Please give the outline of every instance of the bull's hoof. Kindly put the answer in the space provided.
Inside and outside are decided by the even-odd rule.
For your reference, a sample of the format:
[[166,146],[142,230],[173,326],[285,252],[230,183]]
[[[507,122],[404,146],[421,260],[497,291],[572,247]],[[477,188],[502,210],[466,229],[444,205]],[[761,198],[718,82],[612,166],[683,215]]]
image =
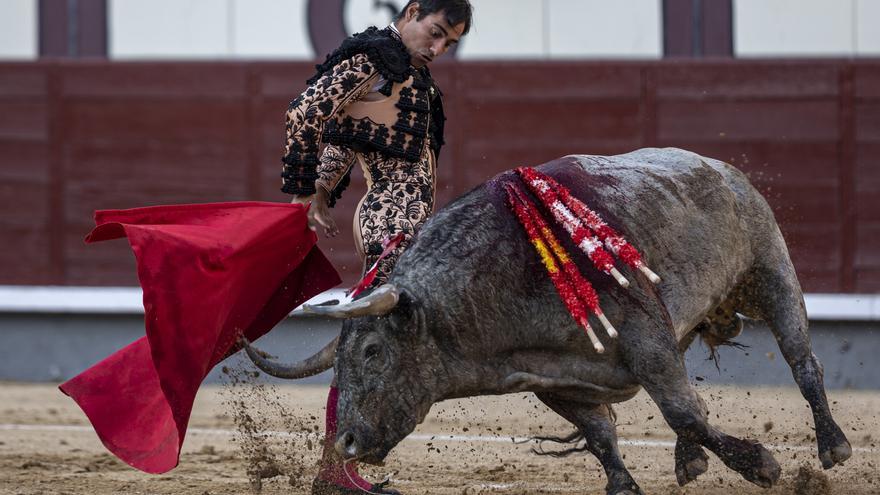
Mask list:
[[606,487],[606,495],[644,495],[644,493],[635,481],[631,477],[629,474],[624,472],[611,476]]
[[708,468],[708,458],[704,454],[703,458],[694,459],[688,462],[676,465],[675,472],[678,484],[682,487],[698,478],[698,477],[706,472]]
[[[342,487],[317,478],[313,481],[311,495],[363,495],[366,491]],[[402,495],[398,491],[385,487],[382,483],[373,485],[367,493],[387,495]]]
[[738,470],[745,479],[763,488],[771,488],[778,480],[781,473],[781,468],[778,463],[769,451],[759,444],[753,445],[757,450],[757,461],[751,466],[741,470]]
[[771,453],[759,443],[728,436],[723,436],[721,445],[713,449],[720,459],[731,469],[739,473],[744,479],[764,488],[770,488],[777,482],[781,473],[781,468]]
[[851,457],[852,453],[852,449],[848,441],[844,440],[842,443],[828,450],[819,453],[819,458],[822,464],[823,469],[830,469],[836,465],[842,463]]
[[708,470],[708,457],[700,446],[692,443],[680,440],[676,443],[675,452],[675,472],[678,484],[683,487],[688,483],[695,480]]
[[852,449],[843,432],[834,424],[834,431],[818,438],[819,450],[819,458],[824,469],[829,469],[838,464],[842,463],[851,457],[852,453]]
[[622,488],[610,488],[606,487],[606,495],[645,495],[638,485],[633,484],[633,485],[628,487]]

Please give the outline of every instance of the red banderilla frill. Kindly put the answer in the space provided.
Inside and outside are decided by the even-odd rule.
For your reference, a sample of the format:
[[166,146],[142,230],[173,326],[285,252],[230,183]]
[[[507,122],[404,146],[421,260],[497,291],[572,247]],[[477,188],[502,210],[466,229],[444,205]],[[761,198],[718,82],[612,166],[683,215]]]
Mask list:
[[354,298],[369,287],[373,282],[377,275],[379,262],[388,256],[393,250],[397,248],[404,239],[404,234],[399,232],[394,238],[385,237],[382,243],[383,251],[379,257],[356,285],[350,288],[346,293],[347,296]]
[[[615,277],[620,285],[627,287],[629,283],[613,266],[609,269],[607,260],[600,255],[600,262],[596,261],[588,249],[593,249],[598,240],[603,242],[607,248],[629,266],[642,272],[654,285],[661,281],[660,277],[646,266],[637,250],[612,228],[606,224],[602,218],[584,203],[572,195],[570,191],[554,179],[530,167],[520,167],[516,171],[536,195],[540,197],[546,208],[551,211],[559,222],[563,224],[575,243],[588,254],[596,267]],[[606,257],[608,252],[603,251]]]
[[538,210],[518,187],[508,183],[505,187],[509,206],[513,211],[539,255],[556,289],[573,318],[584,328],[598,354],[604,352],[604,347],[588,322],[588,311],[594,312],[612,338],[617,337],[617,332],[604,315],[598,303],[598,297],[592,285],[582,277],[576,266],[557,240]]
[[582,221],[573,215],[571,211],[561,202],[555,189],[551,188],[548,182],[542,178],[537,176],[533,169],[521,167],[516,170],[522,179],[536,196],[540,198],[545,207],[552,213],[557,222],[561,224],[569,233],[574,243],[586,253],[597,269],[610,275],[623,287],[629,287],[629,282],[614,266],[614,261],[612,257],[606,250],[602,248],[602,244],[590,229],[584,225]]

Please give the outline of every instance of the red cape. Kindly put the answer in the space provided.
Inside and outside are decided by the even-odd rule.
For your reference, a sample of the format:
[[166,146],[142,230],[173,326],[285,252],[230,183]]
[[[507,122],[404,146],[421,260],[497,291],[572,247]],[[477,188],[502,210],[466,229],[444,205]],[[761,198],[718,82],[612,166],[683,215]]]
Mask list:
[[151,473],[165,473],[176,466],[196,393],[207,373],[219,362],[239,349],[235,341],[243,334],[252,341],[265,334],[302,302],[340,283],[341,278],[316,245],[317,237],[307,226],[306,207],[292,204],[253,202],[236,202],[97,211],[95,217],[97,227],[85,238],[88,243],[127,237],[136,258],[139,281],[143,289],[146,336],[123,348],[59,387],[82,407],[106,448],[133,467]]

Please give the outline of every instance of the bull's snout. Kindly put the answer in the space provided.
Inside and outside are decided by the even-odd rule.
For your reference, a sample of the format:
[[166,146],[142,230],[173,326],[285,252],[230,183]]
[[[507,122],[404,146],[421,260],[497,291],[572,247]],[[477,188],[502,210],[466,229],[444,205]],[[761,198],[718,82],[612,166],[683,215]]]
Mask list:
[[346,459],[353,459],[359,457],[360,453],[361,453],[355,436],[349,429],[338,436],[335,445],[335,449],[339,455]]

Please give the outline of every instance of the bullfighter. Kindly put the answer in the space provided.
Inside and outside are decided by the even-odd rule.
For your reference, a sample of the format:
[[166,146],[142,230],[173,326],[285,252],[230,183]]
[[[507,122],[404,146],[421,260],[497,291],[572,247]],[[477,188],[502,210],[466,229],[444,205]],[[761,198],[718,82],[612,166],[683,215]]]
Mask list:
[[[427,66],[457,43],[471,29],[472,7],[468,0],[410,0],[390,25],[383,29],[373,27],[347,38],[317,69],[306,90],[290,103],[286,116],[286,139],[283,158],[282,191],[293,195],[293,203],[310,203],[309,225],[314,230],[321,226],[328,238],[337,235],[339,230],[329,211],[349,184],[351,171],[357,164],[362,169],[367,183],[367,191],[358,204],[353,225],[357,253],[363,261],[364,273],[378,261],[378,270],[371,286],[379,286],[386,281],[397,259],[434,210],[437,159],[444,140],[444,117],[441,92],[432,78]],[[375,493],[398,493],[379,484],[372,484],[360,477],[354,465],[343,465],[334,449],[338,394],[334,380],[327,401],[325,440],[320,469],[312,487],[312,494],[355,494],[365,490]],[[383,240],[403,233],[403,241],[382,259]]]

